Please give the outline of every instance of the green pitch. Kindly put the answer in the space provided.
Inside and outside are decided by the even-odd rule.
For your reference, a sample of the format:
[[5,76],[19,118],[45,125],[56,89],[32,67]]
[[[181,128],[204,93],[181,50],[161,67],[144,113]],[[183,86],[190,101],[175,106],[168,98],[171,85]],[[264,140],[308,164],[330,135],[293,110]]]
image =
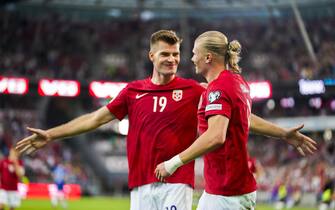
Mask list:
[[[129,210],[130,205],[128,196],[124,198],[110,197],[93,197],[89,198],[82,198],[81,200],[73,201],[68,202],[68,206],[67,210]],[[21,207],[16,210],[59,210],[63,209],[59,206],[58,208],[52,208],[50,201],[46,200],[24,200]],[[274,208],[269,205],[258,204],[256,210],[274,210]],[[316,210],[315,206],[314,208],[293,208],[290,210]],[[195,206],[192,208],[195,210]]]

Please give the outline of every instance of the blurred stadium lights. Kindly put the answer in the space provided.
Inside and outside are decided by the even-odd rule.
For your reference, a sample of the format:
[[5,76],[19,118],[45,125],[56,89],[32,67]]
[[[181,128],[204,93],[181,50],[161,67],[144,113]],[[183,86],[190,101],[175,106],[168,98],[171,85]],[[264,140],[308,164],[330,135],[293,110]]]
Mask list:
[[310,80],[300,79],[298,82],[299,86],[299,90],[302,95],[323,94],[324,92],[325,94],[325,85],[323,81],[321,80]]
[[271,98],[272,96],[272,86],[270,82],[266,81],[262,82],[249,82],[250,90],[250,95],[252,99],[260,99]]
[[25,78],[24,78],[4,77],[0,76],[0,93],[7,94],[25,94],[27,93],[29,88],[28,87],[29,80]]
[[269,99],[266,104],[266,105],[269,110],[273,110],[275,108],[275,104],[276,105],[274,100],[273,99]]
[[76,81],[72,80],[59,80],[45,79],[41,79],[39,82],[38,89],[38,93],[42,96],[56,96],[71,97],[75,97],[79,95],[80,91],[80,83]]
[[116,97],[119,92],[127,85],[127,83],[117,82],[96,81],[94,81],[89,84],[89,91],[90,95],[99,98],[112,98]]
[[293,97],[289,97],[287,98],[282,98],[280,101],[281,106],[284,108],[293,108],[295,105],[295,101]]
[[323,80],[325,85],[328,86],[335,86],[335,79],[329,78],[327,78]]
[[322,99],[319,97],[312,97],[314,98],[310,98],[309,101],[309,105],[314,108],[319,109],[321,108],[322,104]]
[[155,18],[155,13],[151,11],[147,10],[143,11],[142,11],[140,15],[141,20],[143,21],[147,21],[151,20]]
[[330,103],[330,107],[332,111],[335,111],[335,99],[332,99]]
[[122,15],[122,11],[120,9],[116,9],[115,8],[108,10],[107,15],[111,16],[112,17],[116,17],[116,18],[121,16]]

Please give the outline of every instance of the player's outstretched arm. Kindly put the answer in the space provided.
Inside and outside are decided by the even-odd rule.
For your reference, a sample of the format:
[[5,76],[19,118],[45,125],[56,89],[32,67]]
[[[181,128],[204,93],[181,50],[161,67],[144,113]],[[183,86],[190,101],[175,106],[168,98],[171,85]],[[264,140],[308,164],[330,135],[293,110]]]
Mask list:
[[26,128],[34,134],[25,138],[19,141],[16,145],[16,150],[21,154],[25,153],[30,154],[43,147],[50,142],[54,140],[60,139],[73,136],[87,132],[95,129],[103,124],[109,122],[115,118],[109,111],[106,107],[102,107],[94,112],[83,115],[68,122],[59,126],[46,130],[31,128]]
[[179,154],[175,156],[169,160],[162,163],[157,166],[155,170],[155,175],[159,180],[163,181],[165,177],[169,176],[175,172],[179,167],[203,155],[208,152],[213,150],[224,144],[226,138],[226,134],[229,122],[228,118],[222,115],[211,116],[208,120],[208,127],[207,131],[197,138],[197,140],[188,148]]
[[316,147],[317,143],[312,139],[305,135],[300,132],[304,125],[303,124],[295,127],[289,128],[286,129],[279,126],[261,118],[253,114],[251,114],[250,121],[250,131],[257,134],[274,137],[276,138],[280,138],[284,140],[295,147],[301,155],[305,156],[305,154],[313,154],[317,149]]

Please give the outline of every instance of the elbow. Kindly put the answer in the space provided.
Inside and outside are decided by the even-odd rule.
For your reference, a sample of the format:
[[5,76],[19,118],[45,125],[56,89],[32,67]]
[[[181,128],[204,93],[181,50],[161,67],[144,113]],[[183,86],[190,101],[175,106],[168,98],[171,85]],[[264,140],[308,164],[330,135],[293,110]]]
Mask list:
[[219,147],[223,145],[226,139],[224,135],[220,133],[221,134],[218,134],[214,136],[213,137],[211,143],[212,146],[215,147]]

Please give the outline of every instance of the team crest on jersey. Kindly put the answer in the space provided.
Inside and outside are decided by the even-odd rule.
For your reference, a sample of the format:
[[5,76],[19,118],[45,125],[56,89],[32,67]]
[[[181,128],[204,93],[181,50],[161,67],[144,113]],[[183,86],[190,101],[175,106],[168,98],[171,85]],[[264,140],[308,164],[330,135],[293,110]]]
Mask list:
[[173,90],[172,97],[175,102],[176,100],[176,102],[181,100],[183,95],[183,91],[181,90]]
[[220,91],[212,91],[214,92],[210,92],[208,96],[208,101],[211,103],[215,101],[220,98],[221,94]]

